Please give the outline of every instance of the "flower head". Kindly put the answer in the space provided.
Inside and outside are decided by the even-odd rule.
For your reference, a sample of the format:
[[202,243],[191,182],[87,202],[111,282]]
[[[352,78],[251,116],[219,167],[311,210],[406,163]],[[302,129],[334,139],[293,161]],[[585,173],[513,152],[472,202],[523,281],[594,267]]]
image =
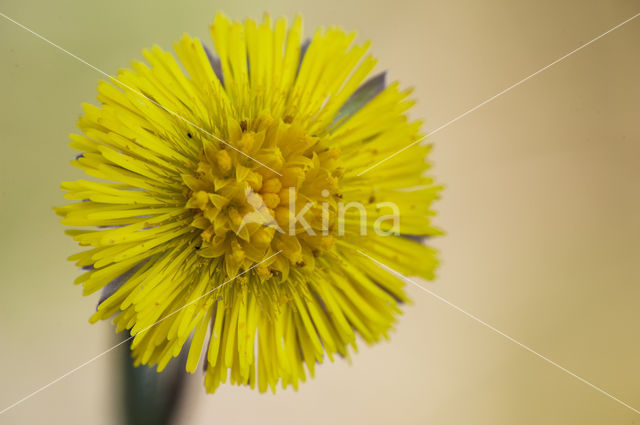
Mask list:
[[354,44],[354,35],[335,28],[317,31],[308,44],[302,44],[302,21],[297,17],[288,31],[285,20],[237,23],[219,14],[211,27],[215,56],[196,39],[185,35],[174,46],[178,59],[157,47],[143,51],[147,64],[135,62],[110,82],[101,82],[98,87],[100,107],[86,105],[78,124],[84,135],[72,135],[72,147],[83,152],[72,163],[96,179],[62,183],[66,198],[80,201],[56,209],[64,224],[86,228],[68,231],[81,246],[91,247],[69,258],[87,271],[77,279],[87,295],[102,290],[99,306],[91,322],[112,317],[119,331],[127,329],[133,336],[132,350],[136,364],[156,365],[160,371],[189,344],[187,370],[193,372],[203,356],[206,390],[213,392],[224,381],[275,390],[276,383],[296,388],[325,356],[348,355],[348,347],[356,348],[356,334],[369,344],[387,336],[405,298],[402,281],[378,266],[369,256],[405,274],[431,278],[436,263],[434,250],[406,236],[425,237],[439,233],[430,223],[430,204],[440,190],[426,174],[428,146],[414,146],[365,171],[419,138],[420,123],[410,121],[405,114],[413,103],[396,83],[386,86],[384,73],[368,79],[377,61],[367,54],[368,44]]

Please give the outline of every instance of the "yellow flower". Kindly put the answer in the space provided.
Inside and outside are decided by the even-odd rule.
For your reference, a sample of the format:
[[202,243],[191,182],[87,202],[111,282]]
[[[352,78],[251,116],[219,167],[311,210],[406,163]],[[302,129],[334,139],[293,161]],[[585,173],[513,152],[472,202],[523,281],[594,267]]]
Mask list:
[[233,22],[219,14],[210,28],[217,58],[196,39],[185,35],[173,45],[179,60],[157,47],[142,52],[149,65],[137,61],[111,81],[98,84],[99,107],[86,104],[78,125],[84,135],[71,135],[72,147],[83,152],[72,163],[96,179],[62,183],[66,198],[80,201],[56,209],[64,224],[86,228],[68,231],[81,246],[92,247],[69,258],[88,271],[77,279],[87,295],[102,290],[102,297],[92,322],[113,317],[119,331],[128,329],[133,336],[132,351],[136,364],[156,365],[159,371],[189,343],[187,370],[192,373],[203,356],[206,389],[212,393],[225,380],[273,391],[278,382],[295,387],[314,371],[315,364],[356,349],[356,334],[369,344],[387,336],[406,297],[401,280],[378,266],[367,255],[403,273],[431,279],[436,262],[434,250],[415,240],[440,233],[429,222],[431,202],[440,190],[426,174],[428,146],[414,146],[360,175],[363,171],[419,138],[420,122],[411,122],[404,113],[414,104],[396,83],[385,87],[384,73],[367,80],[377,61],[367,54],[368,44],[354,44],[355,35],[335,28],[317,30],[310,43],[302,43],[302,22],[297,17],[288,31],[285,19]]

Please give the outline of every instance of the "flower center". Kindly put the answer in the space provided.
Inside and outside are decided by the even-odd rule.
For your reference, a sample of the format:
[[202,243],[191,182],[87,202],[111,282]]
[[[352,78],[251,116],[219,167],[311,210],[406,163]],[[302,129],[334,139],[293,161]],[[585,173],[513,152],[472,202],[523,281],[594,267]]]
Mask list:
[[264,114],[252,123],[233,123],[226,139],[228,145],[216,140],[202,139],[203,152],[193,174],[182,176],[185,184],[186,205],[193,213],[192,226],[201,230],[198,254],[204,258],[223,258],[228,276],[235,276],[239,270],[245,270],[279,251],[283,254],[256,267],[259,277],[266,279],[276,275],[286,279],[291,267],[313,270],[315,258],[332,246],[336,230],[337,202],[340,197],[339,186],[341,170],[337,165],[339,149],[323,147],[321,138],[306,135],[303,129],[290,119],[276,120]]

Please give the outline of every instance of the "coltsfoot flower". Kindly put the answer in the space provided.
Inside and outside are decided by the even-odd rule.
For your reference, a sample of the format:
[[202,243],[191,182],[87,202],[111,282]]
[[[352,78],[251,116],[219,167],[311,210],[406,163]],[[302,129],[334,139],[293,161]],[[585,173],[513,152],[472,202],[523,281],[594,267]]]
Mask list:
[[436,262],[434,250],[415,240],[439,233],[430,223],[430,205],[440,190],[426,174],[428,146],[415,146],[360,174],[419,138],[420,122],[410,121],[404,113],[414,104],[396,83],[386,86],[384,73],[368,78],[377,62],[367,53],[369,44],[354,44],[354,35],[337,28],[319,29],[308,44],[302,42],[302,21],[297,17],[289,29],[284,19],[236,22],[218,14],[211,28],[215,55],[196,39],[185,35],[173,45],[178,59],[158,47],[143,51],[147,63],[135,62],[111,81],[98,84],[99,107],[86,104],[78,125],[83,135],[71,135],[71,146],[82,152],[72,163],[96,179],[62,183],[66,198],[79,201],[56,209],[64,224],[86,228],[67,231],[82,246],[91,247],[69,258],[87,271],[77,279],[86,295],[103,290],[93,322],[113,317],[118,331],[130,330],[135,364],[156,365],[159,372],[189,344],[186,370],[194,372],[199,362],[204,363],[206,388],[210,393],[225,381],[275,391],[276,383],[297,388],[325,357],[346,356],[356,348],[356,335],[369,344],[387,337],[406,298],[402,281],[372,261],[367,255],[405,274],[431,279]]

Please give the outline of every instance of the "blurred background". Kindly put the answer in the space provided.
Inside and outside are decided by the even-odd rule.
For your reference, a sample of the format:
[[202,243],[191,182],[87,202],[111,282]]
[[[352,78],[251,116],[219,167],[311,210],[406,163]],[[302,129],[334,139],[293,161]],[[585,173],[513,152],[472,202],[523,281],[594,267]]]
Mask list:
[[[445,186],[436,221],[448,234],[433,243],[442,251],[442,266],[430,289],[636,408],[640,408],[640,247],[640,17],[431,137],[433,172]],[[97,2],[1,0],[0,11],[110,74],[141,56],[141,49],[156,44],[169,49],[184,31],[209,42],[208,26],[217,10],[236,18],[303,14],[307,36],[319,25],[337,25],[359,32],[359,40],[373,40],[372,51],[393,79],[415,88],[413,116],[426,119],[426,132],[439,126],[640,11],[637,1],[421,1],[326,0],[322,1],[122,1]],[[415,303],[407,308],[389,342],[361,349],[351,365],[342,360],[326,364],[297,392],[285,390],[274,396],[232,386],[222,386],[214,396],[205,395],[200,371],[187,379],[187,393],[176,422],[183,424],[462,424],[638,424],[640,416],[416,288],[407,287]],[[73,279],[80,273],[65,258],[77,250],[50,207],[64,203],[59,182],[81,177],[68,163],[74,154],[67,144],[83,102],[94,102],[100,74],[0,17],[0,346],[0,410],[104,351],[118,341],[109,323],[88,324],[98,296],[83,298]],[[121,424],[117,405],[120,382],[116,367],[123,345],[0,416],[0,423]]]

